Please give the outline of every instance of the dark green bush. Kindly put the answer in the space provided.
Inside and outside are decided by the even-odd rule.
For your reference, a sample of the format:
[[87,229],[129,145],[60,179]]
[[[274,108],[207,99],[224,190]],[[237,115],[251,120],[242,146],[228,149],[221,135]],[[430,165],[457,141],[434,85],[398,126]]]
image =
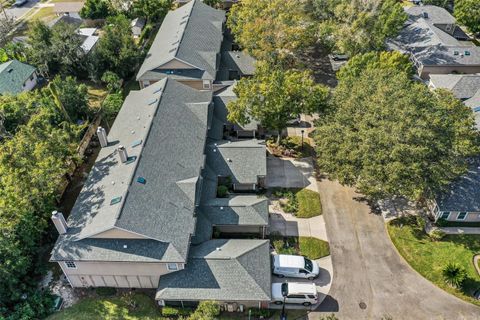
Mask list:
[[193,311],[192,309],[186,308],[179,308],[167,306],[166,306],[162,308],[162,315],[166,317],[172,317],[189,316]]
[[112,287],[99,287],[95,290],[97,294],[97,295],[102,296],[112,296],[116,294],[116,289]]
[[217,197],[222,198],[223,198],[227,197],[228,193],[228,188],[225,186],[221,185],[217,187]]

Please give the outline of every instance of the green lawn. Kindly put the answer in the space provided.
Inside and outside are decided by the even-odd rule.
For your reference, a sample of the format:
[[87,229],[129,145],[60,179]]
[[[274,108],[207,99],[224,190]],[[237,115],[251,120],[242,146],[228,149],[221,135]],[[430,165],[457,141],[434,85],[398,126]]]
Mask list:
[[298,202],[298,210],[295,217],[302,218],[310,218],[322,214],[322,208],[320,200],[320,197],[318,193],[307,189],[302,189],[296,193],[296,197]]
[[136,294],[132,297],[137,304],[137,307],[133,310],[129,310],[124,300],[120,297],[102,298],[88,298],[72,306],[54,314],[47,318],[47,320],[89,320],[93,319],[114,320],[118,320],[122,319],[129,320],[158,320],[162,319],[160,311],[155,304],[154,299],[142,294]]
[[[446,291],[462,299],[475,304],[480,305],[480,301],[476,300],[471,296],[475,290],[480,288],[480,278],[476,272],[473,263],[473,256],[480,252],[480,235],[452,235],[446,236],[442,241],[434,242],[426,235],[422,229],[415,225],[412,219],[403,218],[392,221],[387,226],[388,231],[392,241],[400,253],[416,271],[435,284]],[[457,262],[466,269],[468,276],[462,289],[456,289],[451,287],[446,284],[442,276],[442,270],[446,264],[451,261]]]
[[280,254],[303,255],[313,260],[321,258],[330,255],[329,246],[328,242],[316,238],[310,237],[285,237],[278,235],[272,234],[270,237],[276,252]]

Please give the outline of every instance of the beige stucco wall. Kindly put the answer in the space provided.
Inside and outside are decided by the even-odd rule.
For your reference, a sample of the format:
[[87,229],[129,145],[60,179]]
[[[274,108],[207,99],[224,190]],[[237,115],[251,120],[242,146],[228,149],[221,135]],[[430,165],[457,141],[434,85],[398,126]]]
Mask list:
[[140,235],[116,228],[112,228],[112,229],[106,231],[90,237],[91,238],[99,238],[118,239],[146,239],[145,237]]
[[186,80],[179,80],[177,81],[183,84],[187,85],[197,90],[210,90],[208,89],[204,89],[203,86],[203,81],[201,80],[192,80],[194,81]]
[[182,62],[176,59],[174,59],[162,65],[157,68],[158,69],[192,69],[192,66]]
[[[168,271],[166,263],[140,263],[118,262],[93,262],[75,261],[76,269],[71,269],[67,268],[64,262],[58,262],[64,273],[73,287],[100,287],[104,286],[113,287],[138,288],[157,288],[160,276],[175,271]],[[178,264],[179,271],[184,268],[183,264]]]
[[424,66],[420,71],[419,69],[421,79],[428,79],[430,73],[431,74],[453,74],[451,73],[467,74],[480,73],[480,65],[476,66]]

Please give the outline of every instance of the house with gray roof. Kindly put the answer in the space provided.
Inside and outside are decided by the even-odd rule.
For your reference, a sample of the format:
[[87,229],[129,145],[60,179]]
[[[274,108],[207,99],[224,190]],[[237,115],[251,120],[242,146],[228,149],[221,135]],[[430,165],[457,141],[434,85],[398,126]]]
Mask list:
[[141,88],[145,87],[164,78],[169,77],[199,90],[211,90],[220,64],[220,54],[223,37],[224,24],[226,20],[224,11],[215,9],[198,0],[193,0],[185,5],[168,13],[165,18],[145,59],[137,75]]
[[438,195],[431,204],[431,210],[435,220],[442,219],[450,221],[471,222],[476,222],[480,221],[480,156],[471,160],[467,173],[459,178],[450,185],[446,191]]
[[[235,4],[241,1],[239,0],[223,0],[218,4],[224,9],[228,9],[232,7]],[[191,1],[192,0],[175,0],[176,3],[180,5],[183,5]]]
[[412,60],[417,67],[419,76],[424,79],[428,79],[430,74],[440,74],[461,73],[465,74],[480,73],[480,49],[471,42],[469,38],[461,28],[457,25],[454,17],[447,11],[440,7],[428,5],[424,6],[414,6],[405,8],[408,18],[403,29],[400,32],[398,36],[387,41],[387,46],[393,50],[397,50],[409,54]]
[[27,64],[20,62],[17,60],[11,60],[0,65],[0,95],[11,94],[16,94],[34,89],[37,84],[38,80],[36,68]]
[[[266,149],[262,140],[229,141],[212,138],[214,107],[211,91],[199,91],[167,77],[139,91],[130,91],[108,135],[100,128],[98,132],[100,142],[103,146],[67,220],[62,213],[54,212],[52,218],[60,234],[51,254],[51,261],[58,262],[72,287],[158,288],[157,299],[163,304],[169,304],[216,299],[223,303],[257,307],[270,301],[270,258],[267,240],[219,240],[223,234],[250,234],[263,239],[268,225],[268,200],[253,193],[261,186],[256,185],[266,174]],[[226,198],[218,198],[217,191],[222,175],[228,175],[233,183],[248,183],[250,188],[239,193],[234,186]],[[181,281],[185,277],[192,277],[200,272],[214,276],[197,281]],[[231,268],[244,278],[222,275],[222,268]],[[183,291],[176,288],[181,282]]]

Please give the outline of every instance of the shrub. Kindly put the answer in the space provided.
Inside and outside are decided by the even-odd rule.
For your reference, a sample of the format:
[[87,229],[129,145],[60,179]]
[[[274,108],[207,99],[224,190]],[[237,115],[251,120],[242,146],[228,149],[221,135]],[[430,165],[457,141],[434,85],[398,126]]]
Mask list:
[[443,268],[442,272],[445,282],[453,287],[460,288],[466,279],[467,275],[466,271],[462,266],[455,262],[450,262]]
[[423,230],[425,229],[426,223],[423,217],[418,215],[416,216],[415,217],[415,223],[417,227]]
[[99,287],[95,290],[97,294],[97,295],[102,296],[112,296],[116,294],[116,289],[112,287]]
[[189,320],[213,320],[217,318],[217,317],[220,313],[220,306],[218,302],[210,301],[203,301],[201,302],[200,302],[197,308],[194,313],[190,315]]
[[431,240],[434,241],[439,241],[443,239],[445,236],[447,234],[443,231],[439,229],[434,229],[428,234]]
[[441,218],[436,221],[436,225],[440,227],[446,227],[448,225],[448,221],[445,219]]
[[227,197],[228,193],[228,188],[225,186],[221,185],[217,187],[217,197],[222,198],[223,198]]
[[166,317],[172,317],[189,316],[193,311],[192,309],[186,308],[179,308],[167,306],[166,306],[162,308],[162,315]]

